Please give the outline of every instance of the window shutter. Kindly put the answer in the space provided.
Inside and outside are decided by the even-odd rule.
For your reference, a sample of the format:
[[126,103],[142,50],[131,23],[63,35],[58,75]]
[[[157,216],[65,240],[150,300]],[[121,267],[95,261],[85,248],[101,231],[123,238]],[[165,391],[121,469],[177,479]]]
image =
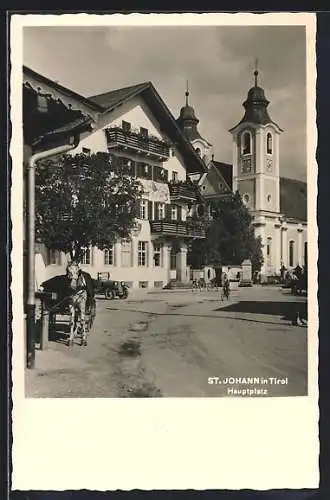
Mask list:
[[130,175],[133,177],[137,176],[136,175],[136,162],[133,160],[131,160]]
[[180,222],[182,219],[182,208],[181,206],[177,206],[177,218]]
[[152,201],[148,201],[148,218],[149,220],[153,220],[153,203]]
[[137,218],[140,218],[141,216],[141,207],[142,199],[139,199],[135,201],[136,210],[136,214]]
[[165,207],[165,217],[167,220],[171,220],[171,204],[166,204]]
[[155,202],[154,205],[154,220],[159,220],[159,202]]

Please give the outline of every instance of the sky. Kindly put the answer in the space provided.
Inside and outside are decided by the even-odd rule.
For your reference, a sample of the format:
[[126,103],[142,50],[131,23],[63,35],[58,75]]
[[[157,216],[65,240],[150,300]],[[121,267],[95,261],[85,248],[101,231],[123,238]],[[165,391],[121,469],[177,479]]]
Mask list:
[[254,81],[253,74],[255,59],[258,59],[259,85],[263,87],[267,98],[270,102],[268,109],[271,117],[284,131],[280,139],[280,175],[305,181],[307,176],[306,155],[306,65],[305,28],[301,26],[202,26],[124,27],[110,26],[98,27],[24,27],[24,65],[86,97],[150,80],[176,119],[185,101],[185,87],[188,79],[190,93],[189,102],[195,109],[196,115],[199,119],[199,132],[214,146],[215,160],[232,163],[232,138],[228,130],[238,123],[244,114],[242,104]]

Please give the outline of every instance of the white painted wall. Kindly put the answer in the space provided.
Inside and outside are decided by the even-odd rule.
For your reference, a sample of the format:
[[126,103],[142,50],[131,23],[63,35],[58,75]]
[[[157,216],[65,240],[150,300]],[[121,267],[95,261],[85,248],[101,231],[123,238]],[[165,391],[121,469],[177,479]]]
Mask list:
[[[136,288],[141,280],[149,282],[149,286],[153,286],[154,281],[162,281],[164,286],[170,279],[170,262],[168,245],[163,246],[162,267],[154,267],[152,248],[152,241],[157,237],[151,235],[149,222],[139,220],[142,226],[140,234],[132,238],[133,245],[132,266],[123,268],[120,264],[120,241],[114,246],[117,253],[117,261],[114,266],[104,265],[104,252],[93,247],[92,265],[81,265],[83,269],[90,273],[92,277],[96,278],[98,272],[110,272],[111,279],[131,282]],[[72,155],[82,152],[82,148],[88,148],[93,153],[108,151],[105,129],[111,126],[121,126],[123,120],[131,123],[132,130],[142,127],[147,128],[150,135],[170,142],[168,138],[160,131],[158,122],[154,118],[142,99],[138,97],[111,112],[106,113],[100,119],[97,129],[90,133],[85,133],[76,149],[71,152]],[[161,166],[168,170],[168,180],[172,179],[172,172],[177,172],[178,180],[186,181],[186,171],[183,159],[178,151],[171,148],[169,160],[161,163],[149,158],[143,158],[133,153],[124,155],[136,161],[144,161],[149,164]],[[167,183],[156,182],[141,180],[145,188],[144,199],[156,202],[170,203]],[[59,265],[47,265],[45,252],[43,251],[42,258],[45,263],[44,271],[46,279],[59,274],[64,274],[69,257],[62,253]],[[149,257],[147,266],[138,267],[138,241],[147,241]],[[182,254],[178,259],[180,270],[184,273],[186,268]],[[182,205],[182,219],[185,220],[188,209],[187,205]]]

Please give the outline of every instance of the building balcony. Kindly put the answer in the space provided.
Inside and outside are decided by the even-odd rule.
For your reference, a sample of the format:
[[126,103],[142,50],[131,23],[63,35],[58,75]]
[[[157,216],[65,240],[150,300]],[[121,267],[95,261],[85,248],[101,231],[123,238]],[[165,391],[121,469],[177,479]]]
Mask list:
[[158,221],[151,221],[150,224],[152,234],[167,236],[181,237],[186,238],[206,238],[206,230],[204,225],[192,222],[180,221],[156,220]]
[[113,149],[115,148],[143,156],[152,158],[162,162],[168,160],[170,156],[170,148],[167,143],[153,136],[144,136],[137,132],[131,131],[125,131],[120,127],[114,127],[106,129],[107,144],[109,149]]
[[195,201],[197,197],[197,193],[196,186],[189,182],[183,181],[179,182],[169,182],[169,189],[170,193],[171,201]]

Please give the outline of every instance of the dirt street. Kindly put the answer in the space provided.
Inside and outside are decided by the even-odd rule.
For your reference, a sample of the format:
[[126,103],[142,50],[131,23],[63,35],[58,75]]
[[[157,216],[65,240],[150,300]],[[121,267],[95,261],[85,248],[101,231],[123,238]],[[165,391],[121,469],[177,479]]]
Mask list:
[[97,313],[87,348],[79,347],[79,341],[70,349],[65,344],[66,335],[61,334],[68,326],[59,323],[57,338],[51,341],[48,350],[36,352],[36,369],[26,371],[26,396],[31,397],[191,397],[199,396],[250,397],[293,396],[307,395],[307,327],[291,326],[291,313],[299,307],[303,307],[306,299],[293,297],[285,290],[275,287],[254,287],[234,290],[229,302],[221,302],[217,292],[167,291],[154,292],[134,291],[127,300],[106,301],[100,298],[97,302]]

